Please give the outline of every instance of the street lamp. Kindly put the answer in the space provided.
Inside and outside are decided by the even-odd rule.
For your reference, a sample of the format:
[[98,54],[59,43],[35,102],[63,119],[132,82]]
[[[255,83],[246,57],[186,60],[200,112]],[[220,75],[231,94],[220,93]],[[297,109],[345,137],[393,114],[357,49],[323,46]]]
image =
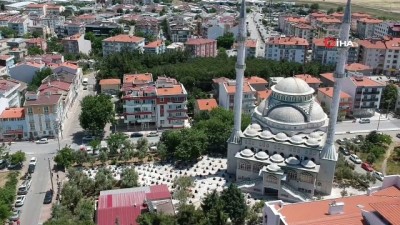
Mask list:
[[[62,149],[60,147],[60,140],[59,136],[61,133],[61,137],[62,135],[61,122],[58,120],[57,119],[54,123],[54,129],[57,137],[58,145],[58,150]],[[60,131],[60,134],[59,133]]]

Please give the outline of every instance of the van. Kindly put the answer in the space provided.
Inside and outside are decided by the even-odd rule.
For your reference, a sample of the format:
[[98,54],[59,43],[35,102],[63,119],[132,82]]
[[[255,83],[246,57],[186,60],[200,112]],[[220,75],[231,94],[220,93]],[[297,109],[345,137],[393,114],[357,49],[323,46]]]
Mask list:
[[19,186],[18,191],[18,195],[25,195],[27,194],[29,189],[30,189],[31,183],[32,182],[29,178],[28,180],[24,180],[22,184]]
[[83,86],[87,86],[88,84],[88,78],[83,78],[82,84]]

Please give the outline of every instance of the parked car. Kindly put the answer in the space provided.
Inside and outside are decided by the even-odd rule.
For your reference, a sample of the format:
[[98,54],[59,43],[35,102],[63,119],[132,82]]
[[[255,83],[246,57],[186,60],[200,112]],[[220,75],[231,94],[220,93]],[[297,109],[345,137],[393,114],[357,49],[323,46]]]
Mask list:
[[18,195],[26,195],[28,192],[31,186],[32,181],[30,180],[32,179],[26,179],[28,180],[24,180],[22,184],[19,186],[18,190],[17,194],[18,192]]
[[363,118],[359,120],[359,123],[363,124],[366,123],[370,123],[371,122],[370,119],[366,118]]
[[12,211],[12,215],[8,218],[10,219],[8,220],[15,221],[19,220],[21,214],[21,210],[19,209],[14,208]]
[[361,164],[362,162],[360,158],[356,155],[355,154],[351,154],[350,156],[350,160],[357,164]]
[[160,134],[157,133],[159,132],[154,131],[150,132],[147,136],[148,137],[156,137]]
[[15,207],[20,207],[24,205],[24,200],[25,202],[26,196],[24,195],[18,195],[15,202]]
[[340,145],[345,144],[345,141],[342,139],[337,139],[336,142]]
[[383,181],[384,176],[383,173],[376,171],[374,171],[372,175],[377,179],[381,181]]
[[139,132],[134,132],[136,133],[133,133],[129,136],[132,137],[143,137],[144,135],[143,134]]
[[400,133],[396,134],[396,137],[399,138],[400,138]]
[[29,164],[28,171],[28,173],[34,173],[36,166],[35,164]]
[[95,137],[93,136],[84,136],[82,139],[82,141],[90,141],[95,140]]
[[7,166],[7,160],[0,159],[0,169],[5,169]]
[[361,168],[362,168],[367,171],[370,172],[372,172],[374,170],[371,165],[365,162],[361,164]]
[[41,139],[36,141],[36,144],[47,144],[48,143],[48,139],[47,138],[43,138]]
[[53,190],[50,190],[46,191],[46,192],[43,203],[46,204],[50,204],[52,202],[53,196]]
[[7,168],[10,170],[17,170],[21,169],[23,165],[21,161],[20,163],[13,164],[9,164]]
[[355,137],[352,139],[353,143],[357,144],[361,144],[361,140],[356,137]]
[[30,160],[29,164],[32,165],[36,165],[37,161],[37,158],[36,157],[32,157]]
[[350,153],[348,149],[344,147],[340,146],[339,149],[339,151],[343,153],[343,155],[347,155],[346,156],[350,155]]

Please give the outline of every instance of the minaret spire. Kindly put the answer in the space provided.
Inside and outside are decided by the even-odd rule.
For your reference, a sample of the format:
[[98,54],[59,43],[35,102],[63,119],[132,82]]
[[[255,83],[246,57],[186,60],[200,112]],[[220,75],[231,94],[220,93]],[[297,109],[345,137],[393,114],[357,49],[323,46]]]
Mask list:
[[[334,144],[334,140],[339,107],[341,88],[343,80],[346,76],[345,75],[345,66],[347,61],[348,53],[348,47],[344,46],[337,46],[338,58],[334,75],[334,79],[335,79],[333,96],[331,108],[327,135],[327,139],[321,153],[321,159],[329,160],[333,161],[337,161],[337,153]],[[349,35],[351,22],[351,0],[347,0],[346,8],[341,26],[340,31],[339,43],[348,43],[349,39]]]
[[246,29],[246,11],[245,0],[242,0],[241,4],[239,20],[239,27],[237,40],[238,46],[237,57],[237,61],[235,66],[236,74],[236,90],[234,102],[234,128],[231,136],[227,142],[233,143],[240,144],[242,135],[241,128],[242,98],[243,100],[243,85],[245,66],[245,43],[247,30]]

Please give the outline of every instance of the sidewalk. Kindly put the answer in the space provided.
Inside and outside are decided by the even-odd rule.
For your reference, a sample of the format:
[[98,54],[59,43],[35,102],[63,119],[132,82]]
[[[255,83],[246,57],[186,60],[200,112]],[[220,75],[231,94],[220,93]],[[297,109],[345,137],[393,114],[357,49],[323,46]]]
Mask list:
[[[385,113],[381,113],[375,112],[375,115],[369,118],[372,121],[376,121],[381,120],[379,121],[391,120],[396,119],[394,118],[392,113],[389,113],[388,115]],[[341,121],[341,123],[353,123],[353,120],[350,119],[350,120]],[[359,118],[356,119],[359,120]]]
[[[54,204],[58,204],[58,200],[56,200],[56,198],[59,189],[61,192],[62,183],[65,179],[66,178],[66,174],[60,171],[58,172],[54,172],[53,170],[53,174],[52,178],[54,186],[53,200],[51,204],[45,204],[41,203],[39,204],[43,204],[40,215],[39,224],[42,224],[51,218],[52,210],[52,208]],[[51,185],[51,181],[50,179],[47,185],[48,188],[45,190],[49,190],[52,188]],[[51,160],[50,164],[52,169],[55,163]],[[61,182],[60,190],[58,187],[57,182]]]

